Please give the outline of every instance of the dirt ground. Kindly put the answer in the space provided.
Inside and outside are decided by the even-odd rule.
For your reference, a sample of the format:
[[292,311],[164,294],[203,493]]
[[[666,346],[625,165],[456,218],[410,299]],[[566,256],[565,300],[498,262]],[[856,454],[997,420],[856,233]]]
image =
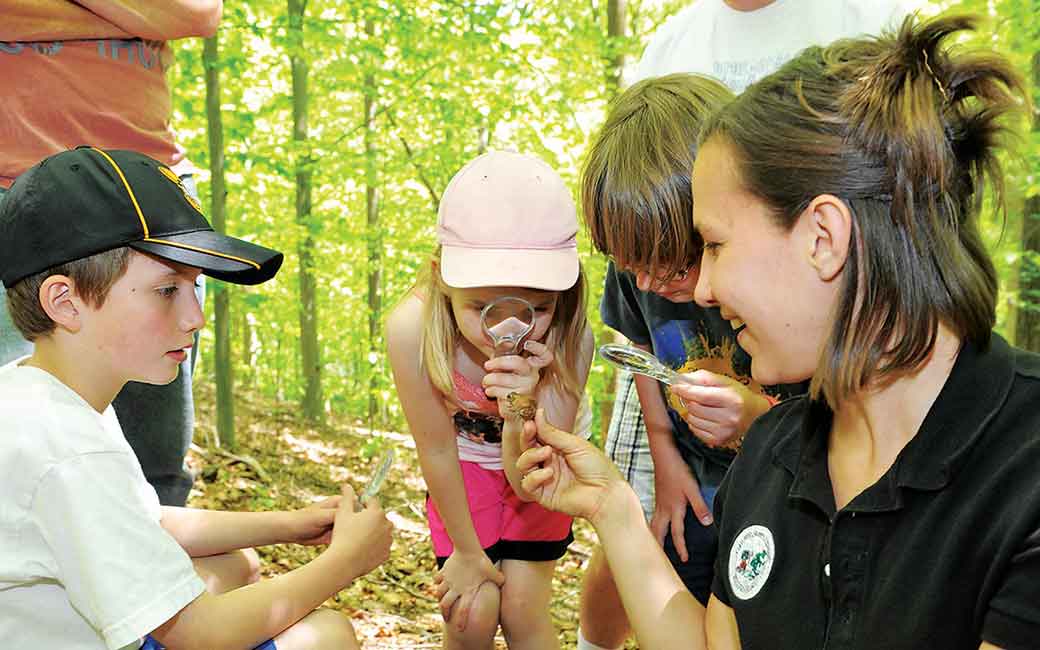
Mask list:
[[[349,481],[359,493],[366,485],[384,448],[394,446],[397,459],[381,491],[381,501],[396,529],[390,560],[325,604],[350,614],[364,648],[441,648],[441,619],[432,590],[432,579],[436,570],[423,510],[425,489],[413,443],[408,434],[364,429],[347,420],[330,422],[319,428],[308,427],[297,415],[294,405],[258,399],[240,391],[236,395],[237,450],[233,454],[215,446],[214,394],[212,386],[201,381],[196,387],[197,431],[188,461],[198,478],[188,504],[195,507],[234,510],[290,509],[304,506],[325,496],[338,494],[342,481]],[[592,549],[594,534],[585,522],[575,522],[575,539],[567,555],[558,562],[553,594],[552,616],[559,630],[562,648],[574,648],[581,576]],[[319,549],[299,546],[283,545],[258,549],[264,564],[263,575],[275,575],[294,568],[314,557]],[[496,648],[506,647],[499,635]]]

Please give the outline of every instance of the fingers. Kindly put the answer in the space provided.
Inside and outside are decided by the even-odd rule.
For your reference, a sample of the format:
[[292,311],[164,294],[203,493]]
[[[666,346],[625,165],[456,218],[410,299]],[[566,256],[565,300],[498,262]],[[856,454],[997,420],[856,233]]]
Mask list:
[[505,576],[503,572],[496,566],[498,565],[494,565],[494,571],[491,577],[491,582],[500,587],[504,584],[505,580]]
[[539,369],[546,367],[552,363],[554,356],[549,346],[538,341],[529,340],[524,343],[524,349],[531,355],[525,359],[529,364]]
[[521,434],[521,444],[523,449],[526,449],[536,445],[537,427],[533,421],[524,421],[523,428]]
[[698,489],[692,494],[687,494],[687,499],[690,504],[697,519],[702,525],[707,526],[713,524],[713,516],[711,510],[703,498],[698,485]]
[[672,515],[670,523],[670,529],[673,543],[681,561],[684,563],[688,561],[689,557],[685,543],[684,511]]
[[353,512],[361,511],[361,507],[357,500],[353,487],[348,483],[344,483],[341,487],[341,497],[338,503],[338,509]]
[[[461,594],[445,586],[444,594],[439,598],[439,606],[444,622],[452,621],[452,611]],[[465,623],[464,621],[460,630],[464,629]]]
[[670,523],[670,517],[665,513],[656,511],[651,519],[649,526],[654,537],[660,546],[663,546],[665,537],[668,531]]
[[551,481],[554,474],[553,468],[549,467],[544,467],[527,472],[523,477],[521,481],[521,485],[524,490],[533,494],[540,488],[550,481]]
[[520,473],[525,475],[550,459],[553,451],[551,447],[547,446],[541,446],[539,447],[531,447],[525,450],[517,459],[517,468]]
[[[687,403],[688,407],[727,408],[737,400],[732,387],[704,386],[683,382],[677,382],[671,385],[670,390]],[[691,377],[696,375],[687,375],[683,377]]]
[[315,504],[318,508],[323,509],[337,509],[342,499],[342,496],[339,495],[335,496],[326,498],[319,502]]

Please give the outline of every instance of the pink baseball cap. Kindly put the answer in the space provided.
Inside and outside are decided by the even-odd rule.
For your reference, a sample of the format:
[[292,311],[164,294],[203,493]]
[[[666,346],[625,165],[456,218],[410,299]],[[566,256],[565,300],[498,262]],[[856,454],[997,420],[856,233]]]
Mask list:
[[569,289],[577,282],[579,270],[576,236],[578,227],[575,207],[570,192],[561,177],[546,163],[537,157],[510,151],[497,151],[484,154],[467,163],[450,181],[440,201],[437,235],[441,247],[441,274],[446,284],[457,289],[490,286],[511,286],[558,291]]

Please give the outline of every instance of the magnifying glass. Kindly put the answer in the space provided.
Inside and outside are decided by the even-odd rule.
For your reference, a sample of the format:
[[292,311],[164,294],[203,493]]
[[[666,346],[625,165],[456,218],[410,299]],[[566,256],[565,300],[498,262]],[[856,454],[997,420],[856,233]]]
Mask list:
[[535,311],[531,303],[522,298],[513,296],[501,296],[486,305],[481,312],[481,327],[492,343],[495,356],[518,354],[522,348],[524,340],[534,330]]
[[614,366],[624,370],[649,377],[667,385],[678,383],[690,383],[683,376],[663,363],[652,354],[636,347],[618,344],[604,344],[599,349],[599,356]]

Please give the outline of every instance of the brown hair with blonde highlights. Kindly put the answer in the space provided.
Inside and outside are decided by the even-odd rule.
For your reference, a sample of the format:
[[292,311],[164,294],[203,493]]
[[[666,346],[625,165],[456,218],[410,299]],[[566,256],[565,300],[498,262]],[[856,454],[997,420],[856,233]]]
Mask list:
[[883,384],[921,365],[932,351],[940,322],[968,341],[985,347],[995,320],[997,275],[980,236],[978,221],[984,186],[989,183],[999,208],[1003,212],[1003,181],[996,153],[1008,134],[1008,119],[1023,106],[1023,82],[1005,58],[990,51],[962,51],[951,36],[977,27],[976,17],[948,14],[927,20],[909,16],[898,30],[877,37],[840,40],[829,46],[809,48],[771,75],[754,84],[707,123],[700,141],[718,138],[732,147],[744,188],[771,206],[776,223],[789,231],[815,196],[828,193],[843,199],[853,215],[853,237],[839,304],[810,390],[814,398],[823,395],[832,406],[871,384]]
[[697,149],[698,131],[708,115],[734,97],[719,81],[693,74],[671,74],[638,82],[617,97],[610,107],[605,123],[594,139],[581,173],[581,194],[584,219],[594,246],[601,252],[614,258],[621,268],[645,270],[653,276],[667,281],[700,262],[702,241],[692,227],[692,203],[691,172]]
[[103,305],[113,284],[127,272],[132,251],[127,247],[121,247],[65,263],[25,278],[16,283],[6,291],[9,312],[13,323],[26,340],[33,341],[52,332],[56,325],[43,309],[40,301],[39,292],[45,280],[54,275],[64,275],[72,280],[76,293],[92,307],[99,308]]

